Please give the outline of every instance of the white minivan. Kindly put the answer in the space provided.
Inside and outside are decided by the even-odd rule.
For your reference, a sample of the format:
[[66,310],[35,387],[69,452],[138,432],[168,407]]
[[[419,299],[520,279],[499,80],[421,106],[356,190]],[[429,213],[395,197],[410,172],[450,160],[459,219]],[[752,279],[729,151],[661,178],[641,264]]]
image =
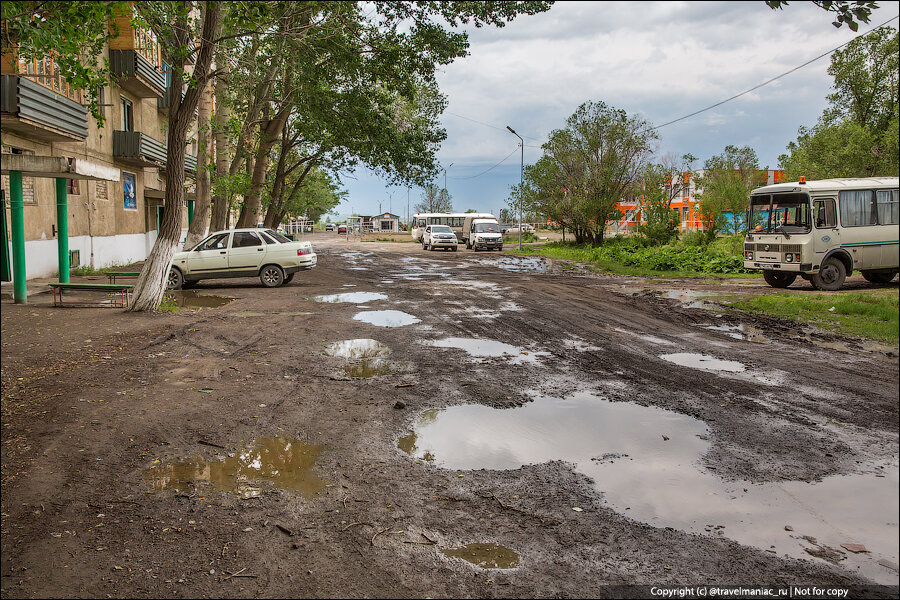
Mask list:
[[503,243],[501,227],[497,220],[493,218],[488,219],[478,216],[470,216],[465,219],[461,236],[463,241],[468,249],[478,250],[483,249],[489,250],[493,249],[502,250]]

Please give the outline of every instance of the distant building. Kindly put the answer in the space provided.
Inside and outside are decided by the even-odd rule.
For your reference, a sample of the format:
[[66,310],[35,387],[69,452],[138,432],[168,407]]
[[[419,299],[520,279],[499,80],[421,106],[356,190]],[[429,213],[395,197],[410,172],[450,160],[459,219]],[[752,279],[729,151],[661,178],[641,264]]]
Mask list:
[[362,217],[363,229],[368,232],[400,232],[400,216],[390,213],[384,213],[376,216],[366,216]]

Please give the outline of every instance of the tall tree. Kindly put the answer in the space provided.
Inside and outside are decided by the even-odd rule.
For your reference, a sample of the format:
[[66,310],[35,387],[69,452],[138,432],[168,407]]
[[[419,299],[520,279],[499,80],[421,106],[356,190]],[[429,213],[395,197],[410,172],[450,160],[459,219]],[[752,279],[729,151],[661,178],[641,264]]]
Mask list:
[[812,179],[839,177],[895,176],[900,168],[898,130],[898,57],[900,53],[897,30],[890,27],[882,27],[856,39],[844,48],[834,53],[828,71],[834,78],[834,92],[827,97],[829,104],[814,127],[799,129],[797,140],[787,146],[788,153],[779,157],[779,162],[793,180],[802,175]]
[[415,211],[421,213],[448,213],[453,211],[452,201],[450,196],[446,189],[440,188],[433,184],[429,184],[424,187],[421,197],[420,202],[413,207]]
[[536,164],[526,167],[523,186],[513,188],[515,203],[521,202],[524,209],[557,222],[573,232],[578,243],[602,244],[607,222],[618,217],[617,203],[626,198],[630,198],[653,151],[653,145],[658,136],[646,121],[600,102],[586,102],[569,118],[565,129],[552,131],[548,142],[543,145],[544,154]]
[[[750,191],[764,183],[767,178],[767,171],[760,171],[756,152],[748,146],[740,148],[728,144],[722,154],[716,155],[704,162],[704,169],[695,177],[697,188],[701,191],[698,193],[700,218],[704,227],[704,238],[708,241],[713,241],[723,228],[737,231],[739,222],[748,206]],[[726,218],[726,212],[733,216],[730,223]]]

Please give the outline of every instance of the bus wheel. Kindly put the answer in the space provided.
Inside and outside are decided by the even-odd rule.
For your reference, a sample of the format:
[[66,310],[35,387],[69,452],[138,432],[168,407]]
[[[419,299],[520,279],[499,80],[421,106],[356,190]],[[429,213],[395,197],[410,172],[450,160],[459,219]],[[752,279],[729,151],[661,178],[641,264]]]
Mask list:
[[796,278],[796,273],[788,272],[782,272],[770,270],[764,270],[763,275],[765,280],[771,287],[778,288],[786,288],[794,282]]
[[879,284],[886,284],[893,280],[895,273],[890,271],[866,270],[861,272],[862,276],[869,282]]
[[834,291],[839,289],[842,285],[846,277],[846,270],[844,264],[838,259],[833,256],[826,259],[822,264],[819,270],[812,278],[812,284],[816,289],[824,291]]

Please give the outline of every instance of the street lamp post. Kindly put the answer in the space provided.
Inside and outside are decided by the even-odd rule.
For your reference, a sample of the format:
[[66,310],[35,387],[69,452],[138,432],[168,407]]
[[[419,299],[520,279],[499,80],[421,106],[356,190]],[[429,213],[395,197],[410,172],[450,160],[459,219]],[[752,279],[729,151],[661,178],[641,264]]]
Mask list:
[[447,189],[447,169],[448,169],[453,166],[454,163],[450,163],[448,166],[443,168],[444,174],[444,191],[448,198],[449,200],[449,193]]
[[519,205],[519,223],[518,227],[519,235],[519,250],[522,251],[522,209],[521,204],[522,200],[524,172],[524,141],[522,137],[514,131],[511,127],[507,126],[507,129],[517,137],[519,138],[521,151],[520,172],[520,187],[519,194],[520,192]]

